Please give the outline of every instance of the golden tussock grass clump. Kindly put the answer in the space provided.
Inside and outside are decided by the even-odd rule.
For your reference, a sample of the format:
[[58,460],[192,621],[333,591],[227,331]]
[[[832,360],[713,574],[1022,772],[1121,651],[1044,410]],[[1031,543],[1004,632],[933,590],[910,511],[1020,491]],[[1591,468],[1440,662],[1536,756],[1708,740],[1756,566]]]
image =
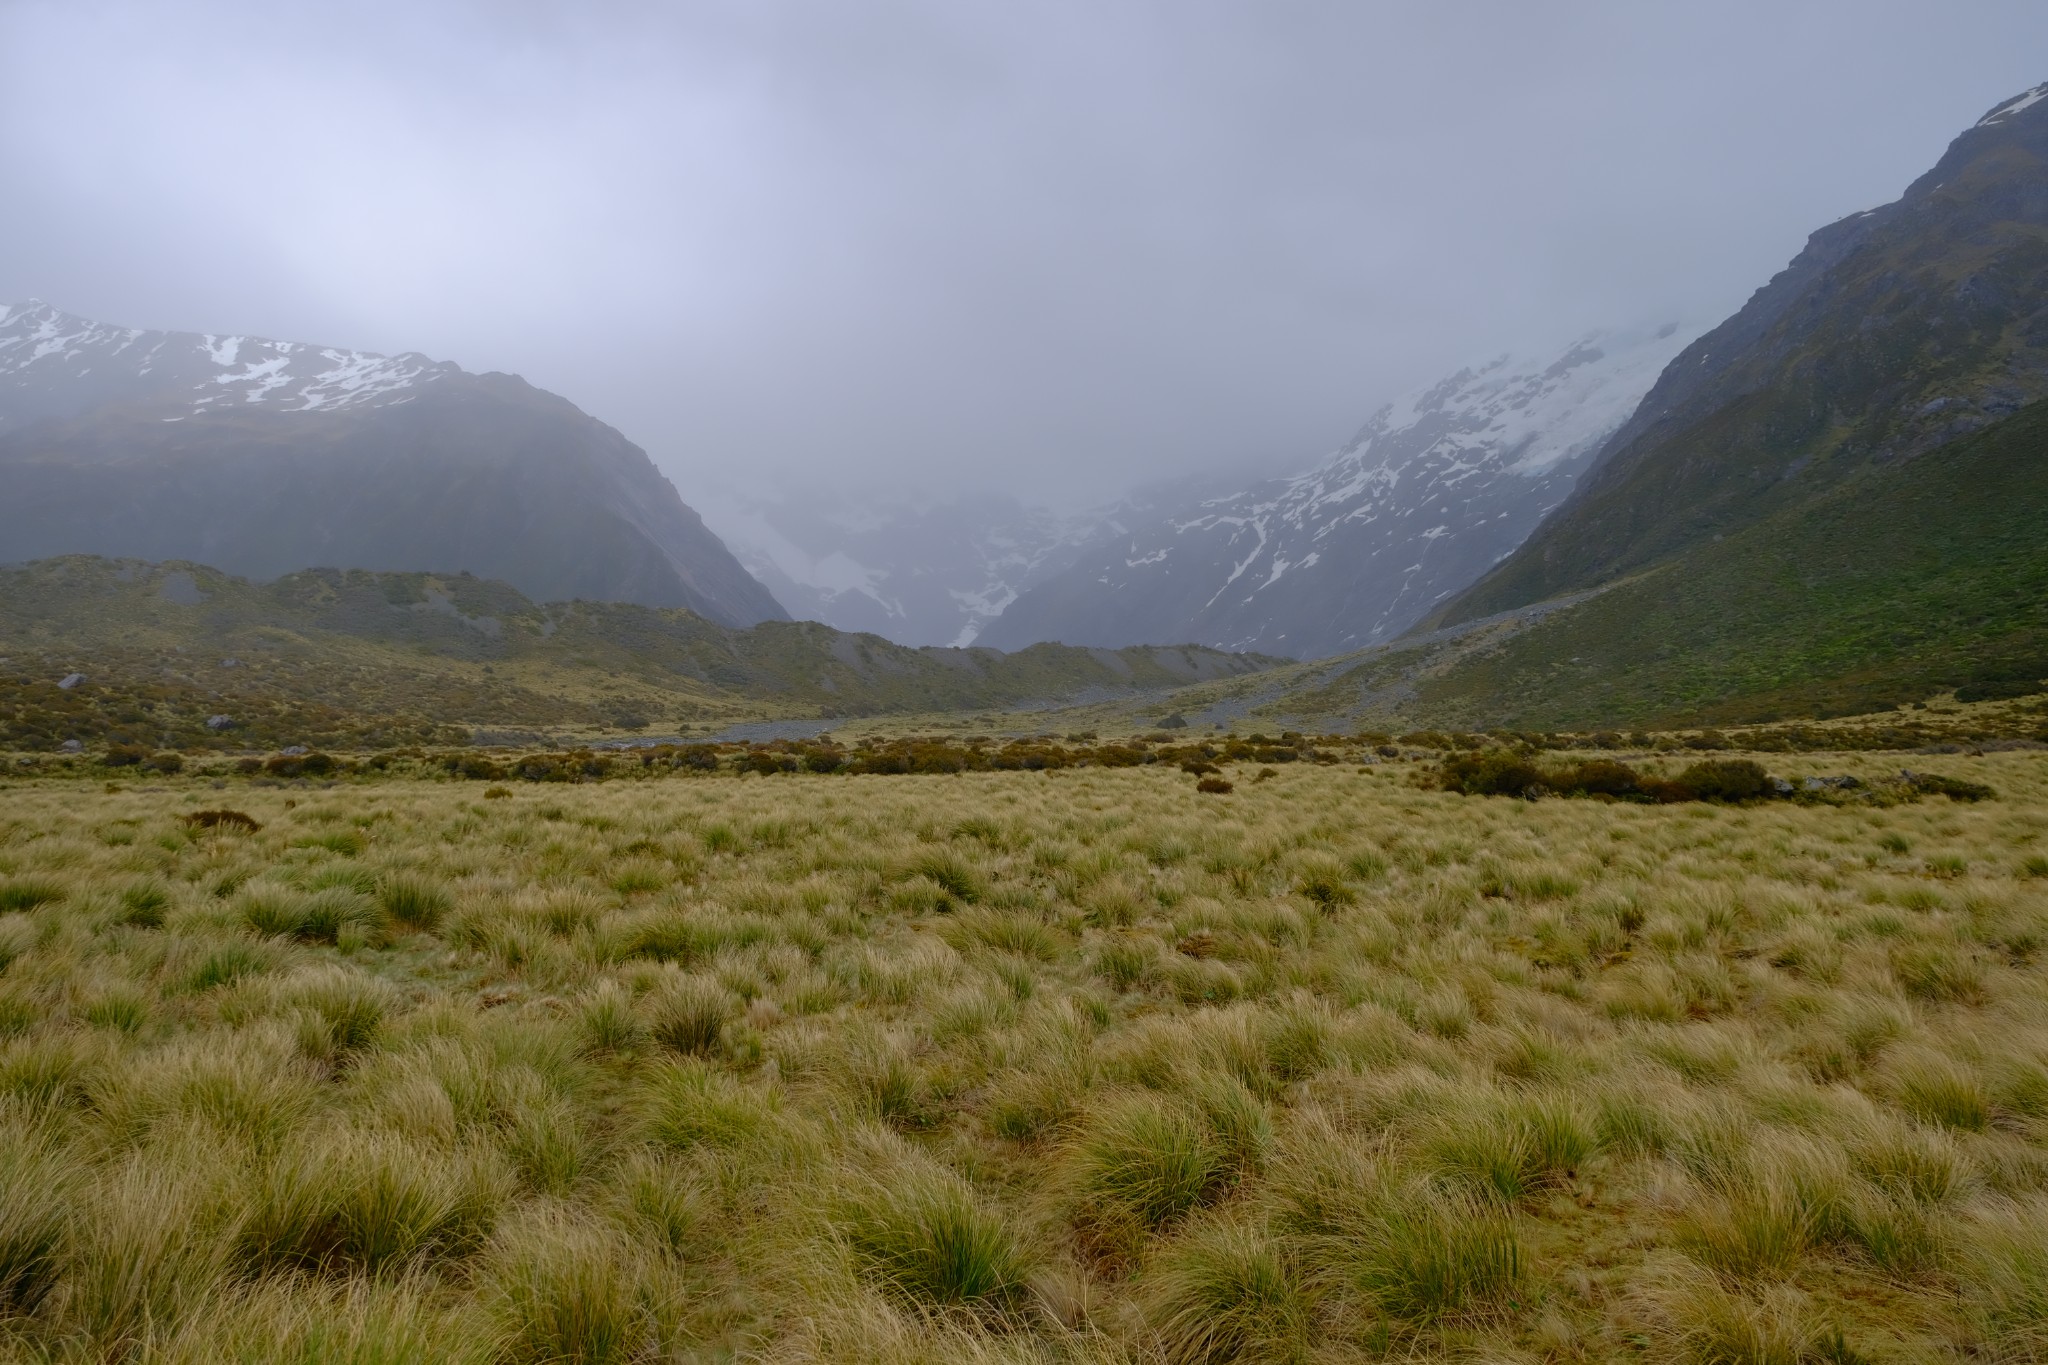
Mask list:
[[[1213,796],[1168,765],[914,775],[730,774],[479,790],[460,781],[361,776],[327,789],[249,786],[227,807],[203,777],[114,792],[58,779],[13,781],[0,808],[0,1358],[136,1360],[1275,1362],[1378,1360],[1804,1362],[2042,1359],[2048,1336],[2048,764],[2021,752],[1924,760],[1996,800],[1658,804],[1455,795],[1413,782],[1403,768],[1290,763]],[[1886,776],[1881,758],[1774,756],[1775,771]]]

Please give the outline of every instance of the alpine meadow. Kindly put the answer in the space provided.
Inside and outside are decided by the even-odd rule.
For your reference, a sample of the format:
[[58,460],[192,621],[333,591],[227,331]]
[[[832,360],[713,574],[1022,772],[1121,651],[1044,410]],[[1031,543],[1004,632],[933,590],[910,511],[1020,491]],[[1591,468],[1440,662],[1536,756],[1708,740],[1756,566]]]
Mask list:
[[2048,84],[2048,9],[2014,0],[1514,6],[615,3],[599,6],[0,3],[0,431],[0,1365],[2048,1365]]
[[910,775],[708,773],[515,786],[371,773],[298,789],[191,777],[87,785],[69,776],[14,784],[0,831],[0,1123],[0,1282],[16,1354],[169,1360],[1253,1360],[1356,1358],[1834,1360],[2026,1355],[2048,1339],[2048,783],[2033,750],[1918,761],[1947,783],[1900,788],[1891,756],[1770,757],[1804,796],[1759,803],[1511,798],[1442,791],[1432,762],[1216,764],[1235,790],[1209,795],[1171,764]]

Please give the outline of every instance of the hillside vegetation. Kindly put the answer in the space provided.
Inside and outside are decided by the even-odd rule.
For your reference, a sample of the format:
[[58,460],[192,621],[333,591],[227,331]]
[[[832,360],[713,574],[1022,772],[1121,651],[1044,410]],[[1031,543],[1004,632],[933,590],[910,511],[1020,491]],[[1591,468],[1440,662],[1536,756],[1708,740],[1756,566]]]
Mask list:
[[[0,570],[0,746],[34,749],[117,740],[163,747],[377,746],[465,740],[472,729],[624,734],[777,718],[810,718],[1042,705],[1060,700],[1158,691],[1184,682],[1253,672],[1278,661],[1193,647],[1092,650],[1046,645],[1015,652],[906,647],[809,623],[771,622],[740,631],[683,611],[614,603],[535,604],[507,585],[469,577],[312,570],[260,585],[194,564],[145,564],[75,556]],[[58,685],[74,671],[85,678],[68,690]]]
[[[0,1354],[15,1359],[381,1361],[1281,1362],[1343,1360],[1807,1362],[2032,1359],[2048,1332],[2048,785],[2036,754],[1928,760],[1998,793],[1974,804],[1641,805],[1460,796],[1415,786],[1408,768],[1295,765],[1216,797],[1163,768],[923,777],[703,776],[511,790],[358,778],[328,790],[234,788],[175,778],[105,793],[77,779],[10,783],[0,819]],[[1777,757],[1784,775],[1890,774],[1896,762]]]
[[1416,681],[1408,713],[1439,723],[1555,727],[1653,722],[1719,723],[1871,711],[1969,684],[2048,681],[2048,405],[2042,403],[1980,433],[1905,462],[1872,470],[1808,504],[1787,509],[1742,532],[1708,543],[1481,648]]

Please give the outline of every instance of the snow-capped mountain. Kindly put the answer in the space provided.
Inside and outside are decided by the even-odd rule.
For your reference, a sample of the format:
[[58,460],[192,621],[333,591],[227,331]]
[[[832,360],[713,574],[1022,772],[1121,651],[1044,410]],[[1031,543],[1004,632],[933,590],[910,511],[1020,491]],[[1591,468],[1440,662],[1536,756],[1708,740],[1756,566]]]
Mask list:
[[[408,401],[419,387],[461,372],[458,366],[416,354],[387,356],[259,338],[142,330],[91,322],[34,300],[18,305],[0,304],[0,433],[45,418],[73,416],[108,403],[146,400],[194,414],[252,405],[287,411],[336,410]],[[181,413],[169,412],[161,420],[175,420]]]
[[476,374],[415,354],[389,356],[247,337],[139,330],[96,323],[35,302],[0,309],[0,562],[82,553],[158,560],[185,558],[260,580],[311,567],[470,573],[504,580],[537,600],[589,599],[686,608],[737,627],[786,616],[767,590],[741,567],[637,446],[572,404],[508,374]]
[[1329,656],[1393,637],[1513,550],[1556,507],[1692,333],[1673,324],[1651,330],[1593,333],[1556,355],[1533,359],[1503,356],[1382,408],[1348,444],[1312,471],[1181,507],[1106,536],[1068,568],[1025,592],[979,636],[982,643],[1008,650],[1042,639],[1094,646],[1190,642],[1306,658]]
[[848,631],[867,631],[906,645],[967,646],[1019,593],[1067,564],[1100,522],[1097,516],[1066,517],[1007,495],[988,493],[939,499],[814,489],[805,492],[715,493],[699,499],[707,520],[746,566],[794,615]]

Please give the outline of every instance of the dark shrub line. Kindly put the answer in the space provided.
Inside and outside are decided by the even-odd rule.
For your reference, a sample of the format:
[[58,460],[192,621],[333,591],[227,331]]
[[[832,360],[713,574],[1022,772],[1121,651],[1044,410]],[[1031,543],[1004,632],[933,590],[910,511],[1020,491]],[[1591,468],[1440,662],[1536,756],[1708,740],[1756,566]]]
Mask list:
[[1772,799],[1904,801],[1937,794],[1965,802],[1993,797],[1990,787],[1962,780],[1907,771],[1890,782],[1863,784],[1851,779],[1814,780],[1799,786],[1771,775],[1760,765],[1749,759],[1717,759],[1695,762],[1671,779],[1614,760],[1598,759],[1546,766],[1522,751],[1499,748],[1450,756],[1440,764],[1435,777],[1441,789],[1467,795],[1494,795],[1533,799],[1551,796],[1661,804],[1700,801],[1730,804]]

